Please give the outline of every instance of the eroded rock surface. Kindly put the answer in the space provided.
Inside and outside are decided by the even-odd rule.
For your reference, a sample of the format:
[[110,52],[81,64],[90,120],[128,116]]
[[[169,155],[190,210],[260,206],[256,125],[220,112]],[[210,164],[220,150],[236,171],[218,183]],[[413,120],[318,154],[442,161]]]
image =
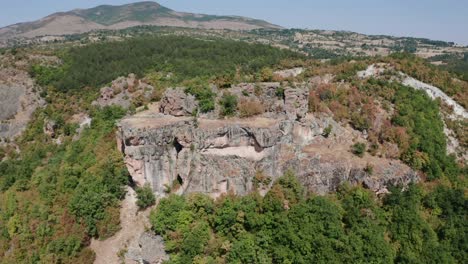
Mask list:
[[[419,180],[417,174],[408,167],[399,161],[375,157],[360,158],[350,153],[349,149],[354,139],[359,139],[359,133],[349,128],[343,127],[328,117],[317,118],[308,114],[300,121],[283,118],[256,117],[247,119],[210,120],[201,118],[196,120],[190,117],[176,117],[167,115],[147,113],[125,119],[120,122],[118,140],[133,178],[140,185],[149,183],[157,194],[164,195],[170,191],[181,194],[196,192],[208,193],[215,197],[230,191],[240,195],[244,195],[255,189],[254,179],[258,172],[273,181],[284,174],[287,170],[293,170],[301,181],[309,190],[322,194],[335,190],[342,183],[362,184],[375,191],[381,191],[390,183],[406,183]],[[333,136],[326,138],[322,136],[324,127],[333,126]],[[365,169],[370,165],[374,168],[370,175]],[[266,189],[270,186],[259,186]]]
[[284,92],[285,104],[284,108],[285,112],[289,119],[294,120],[300,120],[305,117],[308,111],[308,104],[309,90],[306,88],[286,88]]
[[30,77],[27,72],[16,68],[10,67],[0,68],[0,140],[5,139],[10,140],[19,135],[25,129],[27,124],[30,120],[32,115],[37,108],[45,104],[44,100],[39,96],[38,91],[34,86],[34,82]]
[[130,74],[126,77],[120,77],[113,81],[110,86],[103,87],[100,91],[100,96],[97,100],[93,102],[93,105],[106,106],[113,105],[117,105],[127,109],[131,107],[133,103],[138,103],[138,101],[150,101],[153,95],[154,87],[145,83],[138,79],[136,77],[134,74]]
[[194,96],[189,94],[185,93],[183,88],[177,88],[173,89],[171,88],[166,91],[160,103],[160,112],[166,114],[176,116],[189,116],[193,114],[196,110],[198,106]]

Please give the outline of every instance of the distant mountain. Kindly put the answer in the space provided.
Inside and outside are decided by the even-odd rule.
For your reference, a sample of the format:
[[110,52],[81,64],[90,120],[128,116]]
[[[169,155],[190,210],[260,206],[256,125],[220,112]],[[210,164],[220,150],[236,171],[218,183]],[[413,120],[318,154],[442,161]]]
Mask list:
[[166,26],[195,28],[214,29],[248,30],[261,28],[272,29],[278,29],[282,27],[274,25],[262,20],[236,16],[219,16],[178,12],[165,7],[155,2],[148,1],[119,6],[103,5],[89,9],[78,9],[67,12],[55,13],[39,20],[31,22],[20,23],[8,26],[0,29],[0,39],[8,39],[18,37],[33,37],[51,35],[64,35],[82,33],[100,29],[122,29],[142,25]]

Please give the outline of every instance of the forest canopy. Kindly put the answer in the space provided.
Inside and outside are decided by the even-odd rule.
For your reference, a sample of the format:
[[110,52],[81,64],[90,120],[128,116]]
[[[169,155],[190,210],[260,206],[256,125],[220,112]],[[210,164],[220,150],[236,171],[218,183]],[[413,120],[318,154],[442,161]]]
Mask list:
[[150,219],[153,231],[165,239],[166,250],[172,255],[169,263],[465,263],[468,259],[466,247],[468,240],[467,234],[466,209],[467,200],[462,189],[452,189],[440,186],[429,192],[424,192],[422,188],[412,185],[403,192],[401,187],[392,187],[391,192],[381,203],[376,200],[372,192],[359,188],[342,187],[335,195],[325,196],[306,195],[303,188],[292,173],[288,173],[275,183],[265,197],[261,197],[257,192],[244,197],[226,196],[214,201],[206,195],[196,194],[181,196],[172,195],[162,200],[156,210],[152,212]]
[[120,76],[125,76],[132,72],[140,76],[149,71],[159,71],[174,74],[176,79],[189,79],[197,77],[210,77],[226,75],[234,75],[238,70],[244,73],[254,73],[265,67],[270,67],[285,59],[303,58],[304,56],[288,50],[284,50],[265,45],[248,43],[229,40],[206,40],[176,36],[158,36],[137,38],[121,41],[92,44],[84,46],[71,48],[62,55],[63,65],[59,67],[47,67],[36,65],[31,68],[31,72],[41,85],[52,85],[63,91],[80,88],[87,86],[96,87],[103,85]]

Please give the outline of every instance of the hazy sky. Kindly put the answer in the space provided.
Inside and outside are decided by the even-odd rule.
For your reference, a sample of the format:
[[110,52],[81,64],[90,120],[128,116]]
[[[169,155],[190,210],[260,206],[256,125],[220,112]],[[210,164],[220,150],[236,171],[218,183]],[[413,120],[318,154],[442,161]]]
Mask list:
[[[424,37],[455,42],[468,45],[468,0],[287,0],[176,0],[160,0],[159,3],[174,10],[209,14],[246,16],[263,19],[285,27],[347,30],[369,34],[384,34],[388,35]],[[70,10],[76,8],[88,8],[103,4],[111,4],[118,5],[136,1],[122,0],[79,0],[75,1],[53,0],[0,0],[0,26],[5,26],[10,24],[38,19],[54,12]]]

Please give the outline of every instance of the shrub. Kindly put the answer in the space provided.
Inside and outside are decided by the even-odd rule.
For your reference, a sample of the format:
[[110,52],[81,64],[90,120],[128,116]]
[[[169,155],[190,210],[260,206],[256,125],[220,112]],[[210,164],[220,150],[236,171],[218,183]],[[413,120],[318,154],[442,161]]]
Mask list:
[[328,125],[324,130],[322,134],[325,138],[328,138],[332,131],[332,126],[330,125]]
[[137,204],[140,209],[145,209],[155,204],[155,197],[151,188],[148,183],[142,187],[136,189],[137,197]]
[[221,109],[221,114],[224,116],[233,116],[235,113],[237,109],[237,97],[234,95],[228,93],[224,93],[220,101]]
[[365,169],[364,167],[364,171],[370,175],[372,175],[374,170],[374,166],[372,164],[368,163],[367,162]]
[[264,107],[262,103],[256,100],[246,99],[241,99],[238,105],[238,108],[240,113],[240,117],[248,117],[258,115],[264,113]]
[[215,109],[214,99],[215,97],[215,93],[205,84],[203,84],[201,80],[195,80],[194,83],[189,84],[189,87],[184,91],[193,95],[194,95],[199,102],[199,108],[200,112],[204,113],[209,112]]
[[279,87],[276,91],[275,94],[278,98],[283,99],[285,98],[285,91],[283,87]]
[[355,143],[351,148],[352,153],[360,157],[363,157],[366,150],[366,144],[364,143],[358,142],[360,143]]

